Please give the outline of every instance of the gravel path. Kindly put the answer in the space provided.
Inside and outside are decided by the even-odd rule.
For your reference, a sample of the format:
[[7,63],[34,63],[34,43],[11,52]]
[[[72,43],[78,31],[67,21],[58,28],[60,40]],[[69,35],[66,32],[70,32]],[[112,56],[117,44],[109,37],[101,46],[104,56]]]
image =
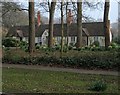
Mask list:
[[108,75],[112,75],[119,76],[118,72],[116,71],[107,71],[103,70],[105,71],[101,70],[92,70],[78,69],[64,68],[50,67],[46,66],[48,67],[44,66],[30,65],[23,65],[9,64],[2,64],[2,67],[13,68],[17,68],[30,69],[35,69],[42,70],[55,71],[69,72],[79,73],[88,74],[97,74]]

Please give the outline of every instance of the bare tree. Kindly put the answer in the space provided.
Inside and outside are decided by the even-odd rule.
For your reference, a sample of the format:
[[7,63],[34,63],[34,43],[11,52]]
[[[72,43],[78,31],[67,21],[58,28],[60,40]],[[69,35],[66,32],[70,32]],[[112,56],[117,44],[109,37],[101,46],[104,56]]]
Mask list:
[[34,12],[34,0],[31,1],[33,2],[29,2],[29,52],[31,55],[34,51],[35,47],[35,25]]
[[76,46],[77,48],[82,47],[82,0],[80,3],[78,0],[77,5],[77,42]]
[[68,44],[69,40],[69,28],[72,22],[73,22],[73,18],[72,11],[73,10],[69,9],[68,8],[69,3],[67,1],[66,6],[66,18],[67,30],[66,29],[67,33],[67,47],[69,43]]
[[68,1],[66,4],[66,19],[67,31],[66,29],[67,33],[67,44],[66,42],[68,48],[69,35],[69,30],[68,17]]
[[63,1],[61,1],[61,56],[62,58],[63,48],[63,35],[64,37],[63,33],[64,29],[63,24]]
[[[42,10],[43,14],[44,13],[48,12],[49,14],[49,27],[48,40],[48,47],[51,48],[53,47],[53,34],[54,20],[54,15],[56,3],[56,0],[52,0],[51,2],[48,0],[46,1],[48,2],[43,2],[38,4],[38,6],[40,6]],[[44,11],[43,12],[43,10],[44,10]]]
[[26,12],[22,10],[19,9],[22,9],[20,5],[16,2],[2,2],[2,22],[3,26],[7,28],[18,25],[28,25],[29,21],[27,12]]
[[49,13],[50,11],[49,16],[49,33],[48,42],[48,46],[50,49],[53,45],[53,28],[54,18],[54,14],[56,2],[55,1],[53,2],[52,0],[51,5],[49,9]]
[[104,13],[104,25],[105,39],[105,44],[106,50],[110,44],[110,30],[109,32],[110,28],[110,21],[108,20],[109,10],[110,5],[109,4],[110,1],[109,0],[105,0]]
[[[85,22],[88,22],[96,20],[95,19],[88,15],[86,11],[90,9],[95,10],[99,10],[99,12],[102,8],[103,2],[99,1],[100,2],[96,1],[98,2],[92,2],[88,0],[84,0],[84,2],[82,2],[83,4],[82,3],[83,7],[82,12],[83,12],[82,16],[82,20]],[[77,20],[77,2],[73,2],[73,0],[71,0],[72,6],[74,7],[72,7],[74,15],[74,20]]]
[[[118,42],[120,39],[120,0],[118,3]],[[120,42],[119,41],[119,43],[120,43]]]

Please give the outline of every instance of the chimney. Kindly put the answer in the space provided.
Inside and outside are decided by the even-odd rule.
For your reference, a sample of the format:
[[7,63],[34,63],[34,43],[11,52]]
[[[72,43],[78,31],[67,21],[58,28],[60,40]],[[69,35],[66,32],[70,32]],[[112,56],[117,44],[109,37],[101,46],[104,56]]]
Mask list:
[[73,17],[71,11],[71,9],[68,9],[68,11],[67,16],[68,14],[67,19],[67,23],[70,24],[72,23]]
[[40,20],[40,11],[38,11],[37,14],[37,21],[38,27],[39,27],[41,23]]

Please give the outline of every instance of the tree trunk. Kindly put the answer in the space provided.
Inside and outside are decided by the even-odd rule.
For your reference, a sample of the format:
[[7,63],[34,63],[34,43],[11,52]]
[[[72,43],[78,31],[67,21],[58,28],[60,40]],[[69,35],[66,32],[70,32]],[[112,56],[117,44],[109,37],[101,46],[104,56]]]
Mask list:
[[53,44],[53,28],[54,18],[54,14],[56,2],[51,2],[51,6],[49,10],[50,11],[49,16],[49,32],[48,43],[48,47],[51,48],[52,48]]
[[77,42],[76,46],[77,48],[82,47],[82,0],[80,3],[78,0],[77,5]]
[[34,0],[31,1],[33,2],[29,2],[29,53],[32,54],[35,48],[35,26],[34,13]]
[[68,18],[68,1],[66,4],[66,22],[67,30],[66,28],[67,34],[66,38],[67,36],[67,41],[66,44],[68,49],[69,41],[69,24],[67,20]]
[[120,2],[119,0],[118,7],[118,41],[120,38]]
[[109,0],[105,0],[104,13],[104,25],[105,39],[105,48],[107,49],[110,44],[110,22],[108,21],[109,9]]
[[64,37],[63,32],[63,28],[64,30],[63,25],[63,1],[61,1],[61,56],[62,58],[63,48],[63,35]]

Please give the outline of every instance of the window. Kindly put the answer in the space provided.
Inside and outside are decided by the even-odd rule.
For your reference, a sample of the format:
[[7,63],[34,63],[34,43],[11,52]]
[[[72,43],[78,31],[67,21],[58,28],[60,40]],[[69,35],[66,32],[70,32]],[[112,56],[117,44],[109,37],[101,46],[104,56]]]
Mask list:
[[41,37],[38,37],[38,42],[41,42]]
[[61,43],[61,37],[56,37],[57,43]]
[[94,41],[98,41],[98,37],[94,37]]
[[28,44],[28,37],[25,37],[25,40]]
[[46,37],[47,36],[47,32],[45,32]]
[[57,37],[57,41],[61,41],[60,37]]
[[71,38],[71,42],[75,42],[75,37],[73,35]]

